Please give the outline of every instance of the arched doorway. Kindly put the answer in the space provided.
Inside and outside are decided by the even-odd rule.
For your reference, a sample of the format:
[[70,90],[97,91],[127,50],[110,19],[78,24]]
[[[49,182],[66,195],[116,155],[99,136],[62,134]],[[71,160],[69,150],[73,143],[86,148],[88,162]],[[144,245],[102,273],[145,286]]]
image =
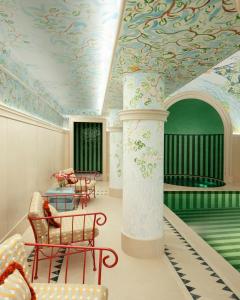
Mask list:
[[[215,178],[221,178],[227,183],[231,182],[231,162],[232,130],[230,118],[225,110],[219,102],[207,94],[195,92],[185,92],[170,98],[165,103],[166,109],[171,111],[165,127],[167,134],[175,134],[175,138],[170,137],[172,143],[176,143],[171,146],[176,148],[177,139],[183,138],[176,135],[184,135],[181,145],[184,143],[178,154],[179,149],[172,153],[171,162],[165,160],[165,172],[181,172],[193,174],[201,176],[207,176]],[[195,146],[199,147],[196,153]],[[170,147],[167,151],[173,152]],[[174,118],[173,114],[175,114],[175,122]],[[190,105],[188,110],[188,104]],[[173,161],[177,158],[177,161]]]

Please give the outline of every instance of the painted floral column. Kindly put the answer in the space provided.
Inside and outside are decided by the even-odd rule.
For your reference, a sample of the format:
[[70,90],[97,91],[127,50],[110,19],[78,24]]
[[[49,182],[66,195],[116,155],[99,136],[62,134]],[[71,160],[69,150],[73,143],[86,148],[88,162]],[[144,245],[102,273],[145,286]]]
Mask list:
[[147,258],[160,256],[163,251],[163,163],[164,121],[166,120],[168,113],[162,109],[162,104],[164,95],[163,90],[163,83],[159,75],[154,73],[149,73],[135,72],[124,75],[123,88],[124,108],[120,115],[120,117],[123,122],[123,216],[122,239],[122,247],[125,252],[132,256]]
[[109,178],[109,195],[115,197],[122,197],[122,156],[123,152],[122,135],[122,122],[119,120],[118,111],[112,110],[110,115],[108,128],[109,134],[110,157]]

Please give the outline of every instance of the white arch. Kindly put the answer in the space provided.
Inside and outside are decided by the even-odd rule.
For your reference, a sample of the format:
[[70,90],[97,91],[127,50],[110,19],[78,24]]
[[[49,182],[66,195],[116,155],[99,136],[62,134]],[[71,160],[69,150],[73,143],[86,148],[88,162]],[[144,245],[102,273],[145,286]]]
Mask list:
[[205,92],[195,91],[189,91],[185,92],[182,92],[172,96],[167,99],[164,103],[164,108],[167,110],[174,104],[179,101],[189,99],[196,99],[201,100],[207,103],[213,107],[217,111],[221,118],[223,123],[224,129],[224,181],[228,184],[232,182],[232,123],[230,117],[228,113],[224,108],[219,100],[217,100],[211,95]]

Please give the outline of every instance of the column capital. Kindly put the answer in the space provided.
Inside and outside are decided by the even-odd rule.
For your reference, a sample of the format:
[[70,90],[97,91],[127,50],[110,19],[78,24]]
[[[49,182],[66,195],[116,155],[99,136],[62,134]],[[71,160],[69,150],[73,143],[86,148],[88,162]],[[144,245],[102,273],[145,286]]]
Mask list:
[[124,121],[129,120],[157,120],[165,122],[168,116],[169,112],[162,109],[130,109],[128,110],[124,110],[119,113],[120,120]]

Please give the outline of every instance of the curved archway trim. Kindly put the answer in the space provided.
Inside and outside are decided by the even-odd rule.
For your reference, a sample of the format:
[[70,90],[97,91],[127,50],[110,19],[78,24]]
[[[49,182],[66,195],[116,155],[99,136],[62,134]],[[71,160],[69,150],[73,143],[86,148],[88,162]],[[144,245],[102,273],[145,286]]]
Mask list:
[[225,183],[232,183],[232,123],[230,117],[228,113],[221,104],[221,103],[212,96],[205,92],[195,91],[188,91],[186,92],[182,92],[168,98],[164,103],[164,107],[167,111],[169,107],[178,102],[182,100],[193,99],[197,99],[205,102],[212,106],[216,110],[220,116],[222,120],[224,128],[224,179]]

